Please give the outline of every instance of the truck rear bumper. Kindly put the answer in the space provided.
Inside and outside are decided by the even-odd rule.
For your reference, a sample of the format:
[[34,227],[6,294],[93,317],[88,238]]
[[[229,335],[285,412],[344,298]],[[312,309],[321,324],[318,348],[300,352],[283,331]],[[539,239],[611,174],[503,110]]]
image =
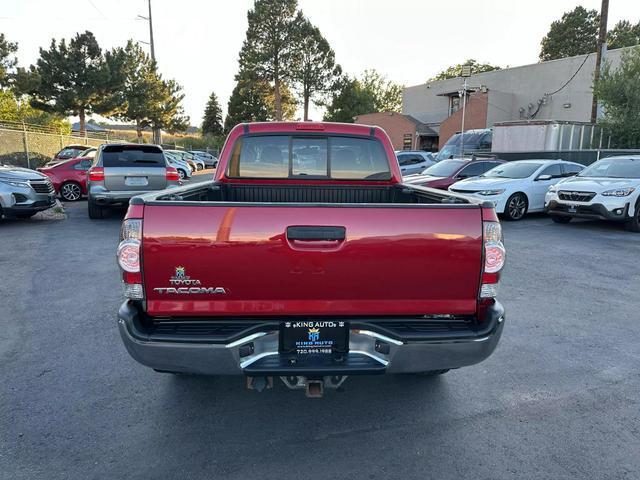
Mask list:
[[140,363],[157,370],[212,375],[245,375],[258,376],[303,375],[310,376],[403,373],[412,373],[469,366],[483,361],[495,350],[504,326],[504,308],[497,301],[489,310],[481,328],[458,335],[445,335],[441,333],[423,334],[419,337],[390,334],[388,330],[376,326],[374,322],[352,323],[349,338],[349,353],[339,361],[326,355],[297,357],[297,361],[293,363],[278,352],[279,334],[277,328],[264,328],[228,342],[204,341],[179,341],[177,337],[159,340],[144,330],[140,321],[138,308],[131,302],[127,301],[121,306],[118,316],[119,329],[126,348],[131,356]]

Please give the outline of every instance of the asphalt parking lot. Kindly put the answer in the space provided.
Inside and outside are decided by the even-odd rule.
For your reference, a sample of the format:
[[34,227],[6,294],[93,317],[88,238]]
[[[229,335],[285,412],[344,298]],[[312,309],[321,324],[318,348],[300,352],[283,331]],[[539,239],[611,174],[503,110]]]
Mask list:
[[640,479],[640,237],[612,224],[582,221],[558,226],[541,214],[516,223],[503,223],[509,260],[499,296],[508,310],[507,324],[497,352],[484,363],[431,379],[400,376],[349,378],[344,392],[328,392],[322,400],[311,400],[277,382],[274,389],[260,394],[244,390],[242,378],[177,377],[156,373],[132,361],[123,347],[116,325],[116,311],[122,300],[115,251],[123,211],[114,212],[101,221],[89,221],[84,201],[66,205],[68,219],[55,221],[7,221],[0,223],[0,252],[2,304],[0,343],[0,479],[55,478],[300,478],[575,479]]

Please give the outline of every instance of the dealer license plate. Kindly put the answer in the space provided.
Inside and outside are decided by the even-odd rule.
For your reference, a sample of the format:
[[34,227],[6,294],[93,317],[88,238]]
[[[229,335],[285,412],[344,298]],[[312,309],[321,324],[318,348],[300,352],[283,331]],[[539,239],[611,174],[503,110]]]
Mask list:
[[348,343],[349,327],[347,322],[341,321],[322,320],[318,321],[304,320],[299,321],[288,321],[281,324],[280,335],[280,351],[284,353],[297,354],[301,355],[308,354],[330,354],[336,352],[343,353],[348,350]]

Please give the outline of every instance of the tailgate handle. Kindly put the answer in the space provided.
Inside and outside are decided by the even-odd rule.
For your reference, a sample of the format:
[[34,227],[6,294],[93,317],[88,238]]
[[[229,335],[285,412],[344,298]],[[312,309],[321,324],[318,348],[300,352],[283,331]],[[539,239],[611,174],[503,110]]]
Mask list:
[[342,226],[289,226],[287,228],[286,235],[289,240],[308,241],[344,241],[346,237],[346,228]]

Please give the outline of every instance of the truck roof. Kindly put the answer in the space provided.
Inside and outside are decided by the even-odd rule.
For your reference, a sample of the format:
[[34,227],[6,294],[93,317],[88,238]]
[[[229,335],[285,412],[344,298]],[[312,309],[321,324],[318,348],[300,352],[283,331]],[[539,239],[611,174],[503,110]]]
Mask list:
[[273,133],[288,132],[319,132],[345,134],[358,135],[373,136],[376,131],[384,132],[380,127],[368,125],[333,122],[317,122],[302,121],[298,122],[266,122],[244,123],[237,125],[232,131],[237,129],[247,133],[269,132]]

